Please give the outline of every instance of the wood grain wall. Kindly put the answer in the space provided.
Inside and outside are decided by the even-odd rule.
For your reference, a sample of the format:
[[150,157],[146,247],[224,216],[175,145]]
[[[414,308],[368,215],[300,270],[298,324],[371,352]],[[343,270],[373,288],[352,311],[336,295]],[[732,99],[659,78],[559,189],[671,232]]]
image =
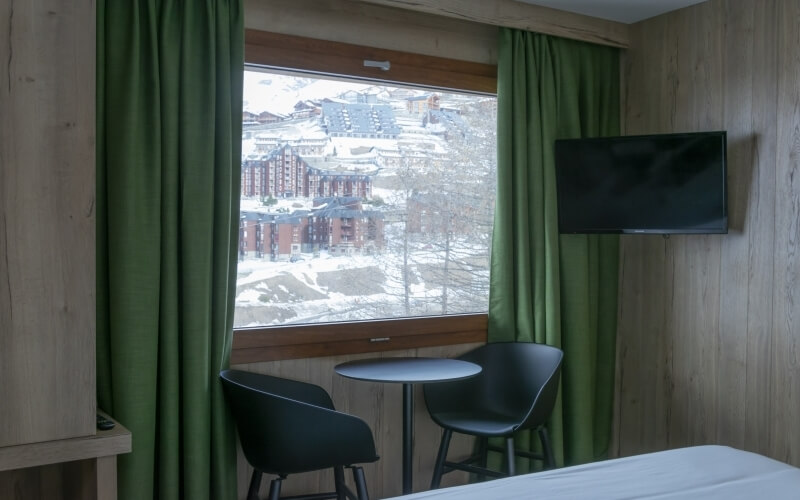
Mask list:
[[91,500],[102,498],[98,494],[97,474],[98,460],[80,460],[65,463],[0,472],[0,498],[7,500]]
[[0,393],[0,446],[89,435],[95,433],[95,271],[94,262],[95,58],[94,1],[4,0],[0,2],[0,177]]
[[496,65],[497,27],[489,25],[376,5],[372,5],[350,0],[244,0],[246,28],[373,47]]
[[581,15],[513,0],[356,0],[360,2],[394,7],[446,17],[490,25],[507,27],[585,41],[592,43],[620,47],[628,47],[628,25],[614,21]]
[[[310,382],[324,387],[331,395],[337,410],[356,415],[364,420],[372,430],[380,461],[364,465],[369,494],[372,499],[402,495],[402,385],[373,383],[344,378],[333,372],[336,365],[347,361],[372,357],[422,356],[437,357],[454,357],[481,344],[462,344],[452,346],[427,348],[371,354],[279,361],[238,365],[234,368]],[[439,427],[428,416],[420,386],[415,386],[415,426],[413,483],[414,491],[428,490],[441,435]],[[333,490],[333,475],[331,471],[291,475],[283,485],[282,494],[314,493]],[[473,438],[455,434],[451,442],[449,458],[466,458],[472,450]],[[238,460],[239,499],[244,500],[252,471],[240,449]],[[442,485],[467,484],[467,473],[457,471],[443,476]],[[260,493],[265,497],[272,476],[264,476]],[[348,483],[353,491],[352,475],[346,470]]]
[[634,25],[624,64],[625,94],[623,100],[626,134],[711,130],[728,130],[729,234],[702,236],[622,236],[619,313],[618,402],[616,424],[618,452],[623,455],[704,443],[719,443],[757,452],[800,466],[800,209],[800,2],[793,0],[713,0]]
[[373,47],[496,65],[497,57],[496,51],[498,26],[523,29],[624,48],[629,42],[628,25],[509,0],[361,0],[244,0],[246,28]]

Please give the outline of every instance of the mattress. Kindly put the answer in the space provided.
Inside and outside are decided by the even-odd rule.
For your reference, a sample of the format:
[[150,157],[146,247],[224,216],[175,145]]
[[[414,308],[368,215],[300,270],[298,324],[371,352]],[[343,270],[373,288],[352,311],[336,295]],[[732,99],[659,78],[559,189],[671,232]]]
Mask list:
[[760,455],[723,446],[708,445],[678,449],[598,462],[467,485],[418,493],[395,498],[406,500],[418,499],[441,500],[562,499],[629,499],[636,498],[679,499],[793,499],[800,500],[800,469]]

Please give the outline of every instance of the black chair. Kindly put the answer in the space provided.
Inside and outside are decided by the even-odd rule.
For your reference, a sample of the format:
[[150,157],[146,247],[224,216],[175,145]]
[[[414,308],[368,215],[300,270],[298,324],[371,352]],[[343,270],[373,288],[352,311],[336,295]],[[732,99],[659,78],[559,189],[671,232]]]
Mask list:
[[[557,395],[563,352],[558,348],[536,343],[493,343],[482,346],[463,355],[458,358],[481,365],[483,371],[475,377],[457,381],[424,385],[424,394],[427,407],[432,419],[444,429],[431,483],[431,489],[438,488],[443,474],[457,469],[494,477],[510,476],[515,474],[514,456],[519,456],[543,461],[547,468],[555,466],[552,448],[545,424],[553,409]],[[477,436],[479,446],[476,454],[461,462],[448,462],[446,458],[450,440],[453,432]],[[514,449],[513,435],[519,430],[537,429],[543,450],[541,454]],[[488,450],[506,452],[507,474],[485,468]],[[488,440],[492,437],[506,438],[506,449],[489,445]]]
[[[365,422],[357,417],[335,411],[331,398],[323,388],[315,385],[271,376],[235,370],[225,370],[220,373],[227,401],[234,417],[245,457],[254,468],[248,493],[247,500],[257,500],[262,473],[278,475],[270,484],[269,500],[279,500],[282,480],[290,474],[333,468],[336,491],[291,498],[316,499],[327,498],[369,500],[363,469],[353,464],[369,463],[378,460],[371,430]],[[345,486],[344,467],[351,468],[356,485],[357,497]]]

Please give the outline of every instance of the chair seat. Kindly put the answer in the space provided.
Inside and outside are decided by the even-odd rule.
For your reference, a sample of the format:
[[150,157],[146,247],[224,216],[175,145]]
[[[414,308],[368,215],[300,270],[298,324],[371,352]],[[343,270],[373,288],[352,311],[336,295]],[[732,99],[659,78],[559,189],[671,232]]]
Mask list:
[[506,415],[487,409],[475,409],[475,410],[456,412],[444,412],[430,415],[440,425],[445,428],[449,428],[456,432],[486,437],[500,437],[512,434],[518,427],[521,420],[519,415],[513,416]]

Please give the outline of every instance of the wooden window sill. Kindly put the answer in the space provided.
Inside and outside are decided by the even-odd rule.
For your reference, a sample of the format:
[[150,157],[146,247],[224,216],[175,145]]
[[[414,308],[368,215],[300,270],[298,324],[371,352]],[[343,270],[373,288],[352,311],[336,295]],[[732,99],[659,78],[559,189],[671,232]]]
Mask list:
[[234,333],[231,365],[280,360],[365,353],[479,342],[486,342],[487,332],[487,314],[468,314],[428,317],[307,325],[236,329]]

